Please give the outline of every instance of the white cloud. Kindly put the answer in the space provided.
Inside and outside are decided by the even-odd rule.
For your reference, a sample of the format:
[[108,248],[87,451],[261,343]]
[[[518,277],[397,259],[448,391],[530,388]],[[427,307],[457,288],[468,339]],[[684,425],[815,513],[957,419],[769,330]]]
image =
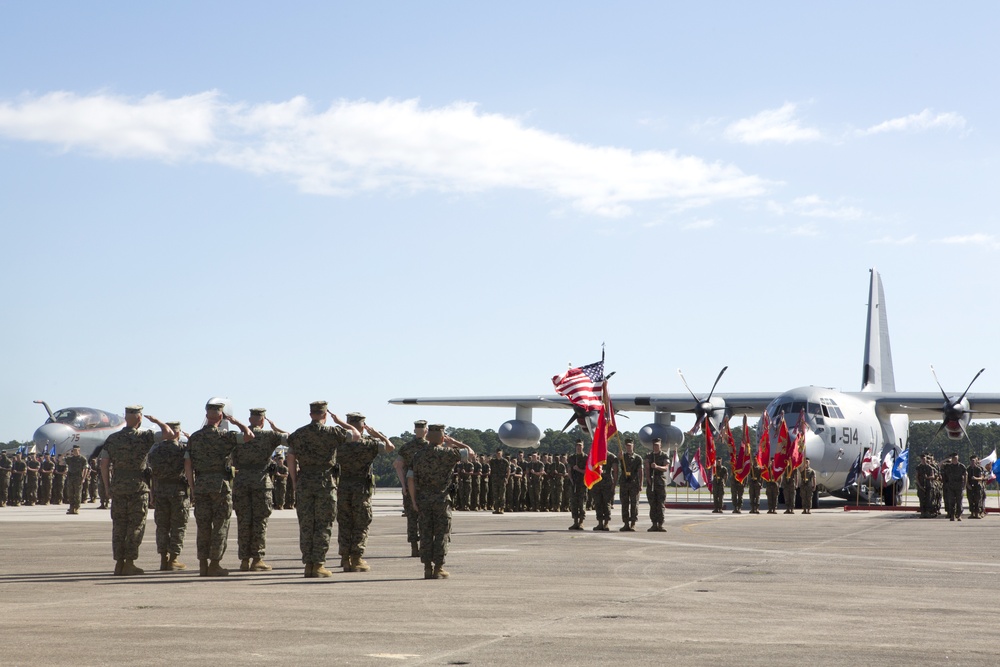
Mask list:
[[915,243],[917,239],[917,235],[911,235],[904,237],[895,237],[887,236],[877,239],[872,239],[869,243],[874,244],[897,245],[909,245]]
[[871,217],[868,213],[859,208],[838,202],[831,202],[816,195],[810,195],[797,198],[786,204],[771,200],[766,203],[767,210],[779,216],[790,215],[796,215],[806,217],[850,221]]
[[685,224],[681,225],[681,230],[701,230],[713,228],[716,224],[715,220],[711,219],[698,219]]
[[227,104],[215,90],[171,100],[154,94],[137,100],[106,94],[82,96],[62,91],[0,103],[0,136],[118,157],[211,162],[262,175],[274,174],[292,180],[303,192],[342,196],[364,191],[384,190],[470,192],[509,188],[533,191],[567,202],[586,213],[612,217],[627,215],[637,203],[656,201],[678,206],[702,205],[718,199],[755,197],[764,193],[771,183],[731,165],[665,151],[641,151],[579,143],[559,135],[528,127],[516,118],[481,112],[475,104],[461,102],[437,108],[422,108],[418,100],[340,101],[319,112],[302,96],[281,103]]
[[989,249],[1000,249],[1000,242],[995,235],[982,233],[976,233],[967,235],[959,235],[942,238],[937,240],[938,243],[953,245],[974,245]]
[[817,129],[803,127],[795,116],[797,105],[793,103],[787,103],[778,109],[765,110],[751,117],[739,120],[726,127],[724,134],[728,139],[742,143],[757,144],[768,142],[791,143],[805,141],[814,141],[823,138]]
[[955,112],[950,112],[935,114],[929,109],[924,109],[922,112],[885,121],[861,131],[860,134],[867,135],[889,132],[920,132],[932,129],[963,130],[967,124],[965,118]]

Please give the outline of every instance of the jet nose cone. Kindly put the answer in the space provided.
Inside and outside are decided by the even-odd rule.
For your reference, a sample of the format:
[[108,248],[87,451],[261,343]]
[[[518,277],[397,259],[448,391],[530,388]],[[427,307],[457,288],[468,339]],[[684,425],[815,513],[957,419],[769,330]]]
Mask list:
[[63,424],[50,423],[40,426],[35,432],[32,439],[36,447],[40,451],[50,451],[55,444],[57,454],[62,454],[67,452],[71,447],[70,441],[74,433],[72,429]]

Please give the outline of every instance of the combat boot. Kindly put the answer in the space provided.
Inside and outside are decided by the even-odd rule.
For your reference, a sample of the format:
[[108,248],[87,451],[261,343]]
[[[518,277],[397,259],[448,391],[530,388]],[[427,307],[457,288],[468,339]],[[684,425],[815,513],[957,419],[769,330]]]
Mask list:
[[332,572],[324,567],[324,563],[315,563],[313,569],[313,577],[332,577]]
[[171,569],[169,565],[169,559],[167,553],[161,554],[160,564],[159,571],[167,571]]
[[124,559],[117,559],[116,564],[114,570],[114,576],[122,576],[122,571],[124,564]]
[[304,578],[313,578],[317,576],[314,573],[314,565],[311,563],[306,563],[304,567]]
[[341,555],[341,566],[346,573],[354,572],[355,570],[352,563],[350,555]]
[[251,563],[249,567],[250,571],[268,571],[273,570],[271,566],[265,562],[264,562],[262,558],[254,558]]
[[368,563],[359,555],[351,555],[351,564],[353,571],[358,572],[367,572],[371,569]]
[[123,564],[121,574],[124,576],[129,576],[140,575],[144,574],[144,570],[141,569],[134,565],[134,561],[130,559],[126,559]]
[[186,565],[183,563],[177,560],[177,554],[169,554],[168,563],[168,570],[182,570],[186,569]]
[[654,526],[654,532],[667,532],[665,528],[662,523],[659,523]]
[[411,545],[411,552],[410,557],[419,557],[419,543],[416,541],[410,543]]
[[199,576],[203,577],[208,576],[208,571],[209,565],[207,559],[199,559]]
[[209,564],[206,576],[214,577],[225,576],[229,575],[229,570],[222,567],[220,564],[218,559],[212,559]]
[[435,564],[433,572],[433,578],[438,579],[445,578],[449,578],[449,573],[443,569],[443,563]]
[[424,579],[431,579],[435,578],[433,574],[433,567],[431,563],[425,563],[424,568]]
[[242,558],[240,565],[240,571],[250,571],[250,558]]

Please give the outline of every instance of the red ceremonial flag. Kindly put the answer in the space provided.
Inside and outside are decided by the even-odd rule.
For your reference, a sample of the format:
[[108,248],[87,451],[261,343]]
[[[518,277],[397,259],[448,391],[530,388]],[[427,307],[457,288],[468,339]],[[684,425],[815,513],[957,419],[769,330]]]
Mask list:
[[787,426],[783,415],[782,414],[779,430],[777,446],[772,466],[772,478],[776,480],[785,470],[788,463],[789,453],[788,451],[789,437]]
[[741,484],[748,477],[751,471],[751,448],[746,415],[743,416],[743,435],[741,445],[738,451],[733,469],[734,478]]
[[619,432],[617,428],[616,417],[611,398],[607,386],[607,381],[605,380],[602,384],[602,392],[605,409],[608,420],[606,441],[610,440],[615,435]]
[[607,451],[608,433],[610,425],[606,420],[606,414],[603,406],[600,411],[596,428],[584,475],[585,486],[589,489],[603,478],[599,468],[607,462]]
[[796,433],[790,456],[790,466],[793,470],[798,468],[804,463],[805,455],[805,435],[807,427],[804,408],[800,413],[799,420],[796,425]]
[[[704,429],[706,441],[706,453],[705,464],[708,470],[713,474],[716,461],[716,449],[711,424],[708,418],[706,416],[705,421]],[[709,482],[709,487],[711,486],[711,482]],[[712,478],[710,474],[709,479]]]
[[770,466],[770,425],[769,418],[766,412],[762,415],[762,430],[758,442],[757,463],[761,470],[761,476],[764,481],[772,481]]

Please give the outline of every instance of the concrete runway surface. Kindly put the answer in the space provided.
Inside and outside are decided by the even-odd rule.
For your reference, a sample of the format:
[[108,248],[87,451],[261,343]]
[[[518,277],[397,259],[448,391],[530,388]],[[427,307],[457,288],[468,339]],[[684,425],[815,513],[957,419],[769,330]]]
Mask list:
[[148,574],[137,577],[112,577],[109,513],[84,504],[79,516],[66,516],[64,507],[0,508],[0,665],[319,664],[358,665],[620,665],[666,663],[690,665],[995,665],[995,584],[1000,578],[1000,516],[958,522],[919,519],[914,513],[844,512],[841,504],[824,502],[812,515],[715,515],[703,510],[667,511],[666,533],[648,533],[647,508],[642,505],[637,533],[619,533],[618,506],[610,533],[595,533],[592,511],[583,532],[568,531],[568,513],[455,513],[447,580],[423,580],[420,559],[410,558],[398,490],[377,492],[367,556],[372,572],[346,574],[339,571],[334,537],[330,579],[303,579],[294,511],[276,511],[269,523],[267,560],[276,569],[266,573],[239,573],[234,516],[224,565],[235,571],[225,578],[198,578],[192,515],[182,559],[188,571],[159,573],[151,511],[138,563]]

